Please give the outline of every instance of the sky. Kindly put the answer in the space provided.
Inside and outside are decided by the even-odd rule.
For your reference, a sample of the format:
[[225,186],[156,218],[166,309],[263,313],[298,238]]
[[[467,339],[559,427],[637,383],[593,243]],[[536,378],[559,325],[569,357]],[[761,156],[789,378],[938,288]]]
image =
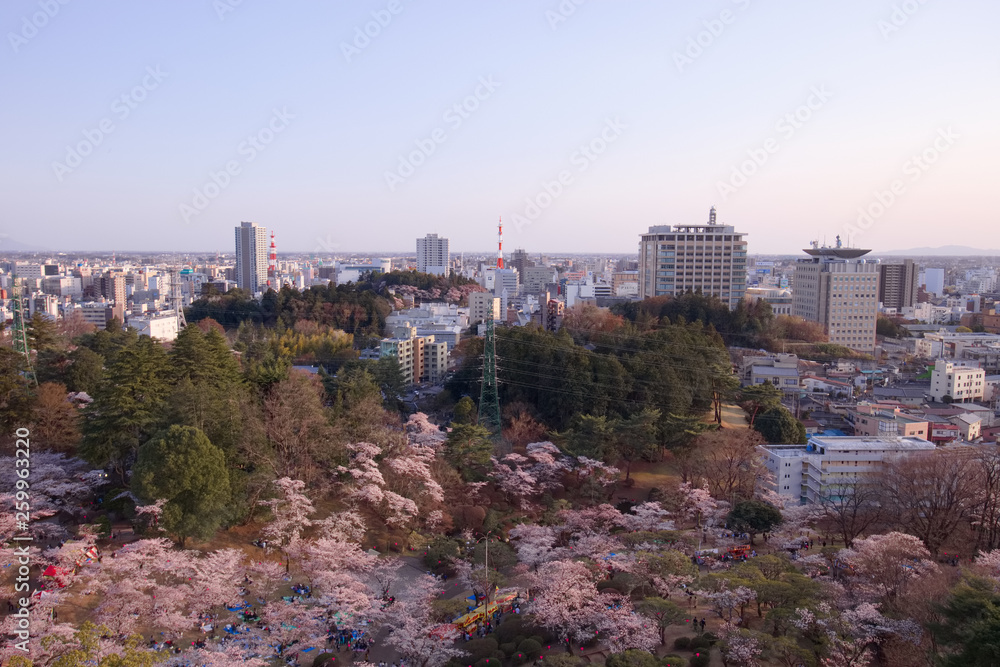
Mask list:
[[238,222],[255,221],[275,231],[279,251],[415,251],[415,238],[433,232],[450,239],[453,253],[495,249],[497,219],[503,216],[505,251],[631,253],[649,225],[702,224],[714,204],[720,221],[748,235],[750,253],[796,253],[813,240],[833,244],[836,238],[878,251],[951,244],[1000,248],[997,157],[1000,153],[1000,4],[994,0],[854,0],[817,3],[798,0],[507,0],[490,2],[189,0],[166,2],[54,0],[6,0],[0,7],[3,142],[0,148],[0,251],[16,242],[53,250],[196,250],[232,252]]

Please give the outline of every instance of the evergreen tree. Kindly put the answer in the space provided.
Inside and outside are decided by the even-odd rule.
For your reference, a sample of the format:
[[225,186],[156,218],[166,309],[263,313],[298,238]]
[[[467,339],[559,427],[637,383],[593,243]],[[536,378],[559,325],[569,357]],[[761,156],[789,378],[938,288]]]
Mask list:
[[132,477],[132,490],[141,501],[150,504],[159,500],[167,500],[163,507],[162,524],[167,532],[173,534],[182,546],[189,537],[209,538],[221,524],[222,511],[230,497],[229,476],[223,452],[212,444],[203,432],[196,428],[173,425],[141,446]]
[[94,465],[111,465],[124,481],[127,467],[140,447],[163,423],[165,401],[169,388],[166,379],[168,375],[167,357],[160,345],[153,339],[143,336],[135,343],[118,351],[114,356],[115,361],[107,370],[86,412],[87,419],[84,431],[84,439],[79,450],[80,455]]

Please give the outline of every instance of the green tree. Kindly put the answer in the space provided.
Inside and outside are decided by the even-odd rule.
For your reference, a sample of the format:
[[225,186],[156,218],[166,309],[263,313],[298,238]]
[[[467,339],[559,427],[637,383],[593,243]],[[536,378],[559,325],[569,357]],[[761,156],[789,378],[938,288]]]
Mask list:
[[759,413],[781,406],[781,391],[769,382],[765,381],[761,384],[747,386],[741,389],[737,395],[739,403],[748,414],[750,428],[754,427]]
[[994,581],[974,576],[968,576],[955,587],[947,601],[937,607],[942,620],[931,628],[938,643],[943,649],[939,662],[946,667],[991,667],[1000,663],[1000,595],[997,591]]
[[444,450],[447,461],[460,472],[466,480],[482,479],[487,471],[494,448],[490,432],[482,426],[468,424],[454,426],[446,439]]
[[16,353],[9,347],[0,346],[0,424],[7,433],[25,424],[29,418],[32,402],[28,382],[23,374],[25,370],[25,360],[23,356]]
[[669,626],[681,623],[686,616],[686,611],[672,601],[657,597],[650,597],[639,602],[634,606],[639,613],[651,619],[656,623],[660,633],[661,645],[666,645],[666,630]]
[[804,425],[793,416],[790,411],[783,406],[779,405],[770,408],[758,414],[752,428],[760,433],[770,444],[806,444],[807,438]]
[[117,352],[114,356],[115,361],[108,369],[87,410],[83,441],[79,449],[80,455],[93,465],[111,465],[123,481],[126,469],[141,445],[162,425],[166,396],[169,389],[166,381],[168,368],[166,354],[156,341],[144,336],[133,344]]
[[92,397],[100,385],[104,370],[104,358],[89,348],[80,346],[68,355],[70,364],[67,371],[66,380],[68,389],[75,392],[85,392]]
[[597,416],[586,414],[577,414],[571,421],[568,430],[555,436],[568,451],[577,456],[584,456],[605,461],[612,461],[616,454],[614,427],[614,423],[605,416]]
[[453,411],[453,418],[451,423],[454,425],[465,424],[475,424],[477,421],[477,407],[472,398],[466,395],[461,398],[456,404]]
[[152,503],[158,500],[166,500],[162,515],[163,527],[183,545],[189,537],[209,538],[221,524],[221,512],[230,496],[229,476],[223,451],[212,444],[201,430],[191,427],[174,425],[159,434],[141,447],[132,477],[132,490],[143,502]]
[[658,450],[660,411],[655,409],[646,408],[622,420],[618,420],[613,424],[615,453],[617,459],[626,461],[626,481],[630,476],[631,463],[638,460],[652,459]]
[[768,532],[782,523],[783,518],[779,509],[769,503],[758,500],[746,500],[737,503],[727,516],[728,525],[736,530],[748,533],[750,537],[750,545],[754,544],[754,536],[759,533]]

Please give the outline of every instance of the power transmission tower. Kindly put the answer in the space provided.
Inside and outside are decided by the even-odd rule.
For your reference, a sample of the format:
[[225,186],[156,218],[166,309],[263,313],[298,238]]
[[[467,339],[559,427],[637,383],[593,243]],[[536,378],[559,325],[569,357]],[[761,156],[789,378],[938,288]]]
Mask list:
[[33,384],[37,385],[37,379],[33,368],[28,341],[23,296],[23,290],[20,280],[15,273],[12,277],[11,296],[13,315],[13,327],[12,331],[13,347],[15,353],[24,357],[25,367],[25,375]]
[[478,409],[478,424],[491,432],[495,438],[499,439],[501,432],[501,417],[497,381],[494,320],[491,307],[490,314],[486,320],[486,329],[483,359],[483,372],[480,399]]
[[176,312],[178,332],[182,330],[186,327],[186,321],[183,309],[183,300],[178,270],[172,266],[169,271],[170,288],[168,300],[171,308]]

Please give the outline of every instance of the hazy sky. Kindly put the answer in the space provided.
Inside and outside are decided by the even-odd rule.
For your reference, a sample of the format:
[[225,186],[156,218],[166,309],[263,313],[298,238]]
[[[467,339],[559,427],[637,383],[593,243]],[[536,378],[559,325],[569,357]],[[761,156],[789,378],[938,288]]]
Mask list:
[[[1000,150],[1000,4],[995,0],[717,0],[702,2],[655,0],[352,1],[176,0],[165,2],[54,0],[7,0],[0,5],[3,137],[0,159],[0,235],[55,250],[233,250],[235,224],[248,219],[275,229],[280,250],[413,250],[415,238],[431,231],[450,238],[453,252],[495,248],[496,219],[505,220],[505,250],[633,252],[648,225],[704,222],[713,203],[721,220],[749,234],[749,252],[796,252],[814,238],[832,243],[838,233],[876,251],[950,244],[1000,248],[997,175]],[[872,218],[859,220],[859,208],[871,209]]]

